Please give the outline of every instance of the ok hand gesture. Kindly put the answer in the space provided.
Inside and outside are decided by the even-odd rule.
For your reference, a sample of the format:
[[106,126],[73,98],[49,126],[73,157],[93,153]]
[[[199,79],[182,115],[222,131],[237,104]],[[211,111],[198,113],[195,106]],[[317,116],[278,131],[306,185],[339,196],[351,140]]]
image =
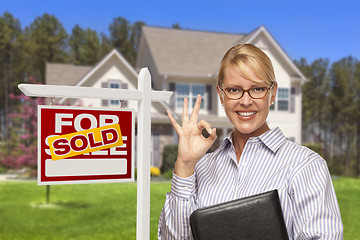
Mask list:
[[[189,118],[188,109],[188,101],[185,97],[184,101],[182,117],[182,127],[178,124],[168,109],[167,113],[169,118],[173,126],[179,137],[178,152],[177,160],[176,160],[174,172],[180,177],[187,177],[191,176],[194,172],[195,165],[198,160],[206,153],[215,141],[217,137],[215,128],[211,128],[211,125],[207,122],[203,120],[198,122],[198,117],[200,109],[201,101],[201,95],[198,95],[195,105]],[[207,139],[201,134],[204,128],[210,135]]]

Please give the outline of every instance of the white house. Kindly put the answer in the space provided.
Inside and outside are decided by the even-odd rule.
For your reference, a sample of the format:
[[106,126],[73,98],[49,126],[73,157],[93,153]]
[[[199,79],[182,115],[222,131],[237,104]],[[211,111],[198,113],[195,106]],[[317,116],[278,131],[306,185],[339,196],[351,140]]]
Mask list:
[[234,34],[185,30],[143,26],[136,65],[138,69],[147,65],[153,77],[153,87],[157,90],[170,90],[175,92],[170,105],[176,113],[181,114],[183,97],[188,97],[192,103],[199,92],[205,100],[200,113],[202,118],[208,120],[214,127],[221,128],[220,132],[223,136],[230,130],[231,126],[219,102],[216,89],[217,73],[221,59],[227,49],[238,43],[251,43],[262,49],[271,59],[273,63],[278,84],[277,100],[269,115],[268,122],[270,127],[279,126],[284,132],[287,138],[299,143],[301,142],[301,85],[306,79],[285,52],[270,34],[263,25],[249,34]]
[[[268,119],[270,127],[279,126],[288,138],[296,142],[301,143],[301,85],[306,79],[279,45],[263,26],[248,34],[233,34],[152,27],[144,26],[142,31],[135,70],[118,51],[113,50],[95,66],[76,66],[68,64],[60,64],[46,63],[46,83],[51,84],[117,88],[136,89],[138,72],[143,67],[148,67],[152,76],[152,86],[154,90],[166,90],[175,91],[172,99],[167,103],[152,103],[152,153],[151,166],[161,166],[162,162],[161,155],[163,147],[167,144],[176,143],[176,136],[166,115],[166,109],[170,109],[179,120],[181,115],[183,98],[188,97],[192,103],[198,94],[202,94],[204,100],[200,112],[200,119],[205,119],[218,129],[219,139],[214,147],[219,144],[222,139],[231,129],[231,125],[226,116],[217,97],[216,86],[217,73],[220,61],[226,50],[237,43],[252,43],[259,47],[268,54],[273,63],[279,87],[277,99]],[[59,103],[66,104],[100,107],[125,107],[136,110],[137,102],[121,102],[119,96],[119,101],[107,100],[105,95],[103,100],[89,99],[59,99]]]

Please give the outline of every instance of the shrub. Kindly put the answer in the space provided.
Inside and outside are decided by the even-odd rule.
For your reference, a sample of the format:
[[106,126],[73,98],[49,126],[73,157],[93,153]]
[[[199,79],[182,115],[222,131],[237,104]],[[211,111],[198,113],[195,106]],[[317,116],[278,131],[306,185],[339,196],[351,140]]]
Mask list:
[[177,157],[177,145],[171,144],[169,144],[164,146],[163,155],[162,153],[163,162],[161,168],[161,173],[164,173],[171,170],[172,171],[173,171]]
[[[44,98],[32,98],[22,94],[18,95],[10,94],[9,96],[16,105],[11,114],[9,114],[9,119],[12,125],[10,133],[11,134],[10,139],[7,139],[7,144],[0,149],[0,165],[6,168],[12,168],[19,169],[25,167],[36,168],[37,162],[37,106],[45,103]],[[32,78],[28,78],[29,83],[38,83]]]
[[323,154],[323,148],[321,143],[304,143],[303,145],[316,152],[323,157],[324,157]]
[[160,169],[156,167],[152,167],[151,166],[150,171],[151,176],[160,176],[161,172],[160,174]]
[[164,178],[170,180],[172,179],[173,171],[174,170],[171,170],[164,172],[163,175]]

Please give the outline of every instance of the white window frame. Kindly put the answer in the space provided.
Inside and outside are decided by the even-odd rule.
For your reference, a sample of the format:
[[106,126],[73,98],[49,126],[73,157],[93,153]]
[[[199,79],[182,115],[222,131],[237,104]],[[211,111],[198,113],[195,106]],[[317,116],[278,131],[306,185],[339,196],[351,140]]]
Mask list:
[[[278,88],[277,92],[276,101],[275,99],[275,104],[270,107],[270,110],[273,111],[289,112],[290,110],[290,88]],[[279,109],[279,101],[286,101],[287,103],[287,109]],[[287,97],[282,96],[282,91],[286,91],[287,93]]]
[[[180,110],[179,111],[183,109],[183,100],[185,97],[188,98],[189,102],[189,111],[191,111],[195,103],[197,95],[193,93],[193,87],[203,87],[204,89],[204,93],[202,96],[201,110],[206,110],[207,108],[208,103],[207,102],[207,96],[206,85],[204,84],[183,83],[176,83],[175,92],[175,106],[176,110]],[[179,86],[186,86],[190,89],[189,90],[188,94],[180,94],[177,90],[181,87]]]
[[[108,80],[108,88],[115,88],[111,86],[114,84],[117,84],[118,86],[119,87],[114,89],[121,89],[121,84],[123,83],[119,80],[110,79],[112,80]],[[109,100],[109,106],[118,106],[120,105],[120,101],[118,100]]]
[[[276,103],[277,101],[276,107],[278,111],[282,111],[287,112],[290,110],[290,88],[278,88],[277,98]],[[279,103],[280,101],[288,103],[287,104],[287,108],[285,109],[279,109],[280,104]],[[284,94],[288,96],[284,96],[281,94]]]

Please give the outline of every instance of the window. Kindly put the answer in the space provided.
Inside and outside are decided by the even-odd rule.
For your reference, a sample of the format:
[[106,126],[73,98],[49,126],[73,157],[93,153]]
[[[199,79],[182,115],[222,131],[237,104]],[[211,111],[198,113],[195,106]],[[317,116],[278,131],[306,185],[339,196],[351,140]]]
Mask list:
[[185,97],[189,98],[190,92],[190,85],[182,84],[176,84],[176,107],[178,108],[182,108],[183,104],[183,100]]
[[290,99],[290,93],[289,88],[278,88],[277,95],[275,103],[271,107],[270,105],[270,110],[287,111],[289,111],[290,107],[290,103],[289,105]]
[[109,88],[115,88],[119,89],[120,87],[120,83],[115,83],[113,82],[109,84]]
[[280,111],[288,111],[289,109],[289,89],[287,88],[280,88],[278,89],[277,98],[277,109]]
[[206,109],[206,104],[207,106],[206,99],[206,86],[204,85],[194,84],[190,84],[176,83],[176,108],[178,109],[182,109],[183,107],[183,101],[185,97],[188,98],[189,102],[189,109],[192,109],[196,101],[197,96],[199,93],[202,97],[202,101],[201,104],[200,109]]
[[[114,82],[116,81],[110,81],[109,84],[109,88],[118,89],[120,89],[120,82],[118,81]],[[110,105],[114,105],[112,106],[117,105],[115,106],[119,105],[119,100],[110,100]]]
[[[128,89],[128,83],[124,82],[119,81],[121,80],[113,79],[108,79],[108,80],[101,83],[101,87],[103,88],[122,89]],[[117,106],[128,107],[128,101],[122,101],[122,103],[120,103],[120,100],[122,99],[116,100],[114,100],[102,99],[101,105],[104,106]]]

